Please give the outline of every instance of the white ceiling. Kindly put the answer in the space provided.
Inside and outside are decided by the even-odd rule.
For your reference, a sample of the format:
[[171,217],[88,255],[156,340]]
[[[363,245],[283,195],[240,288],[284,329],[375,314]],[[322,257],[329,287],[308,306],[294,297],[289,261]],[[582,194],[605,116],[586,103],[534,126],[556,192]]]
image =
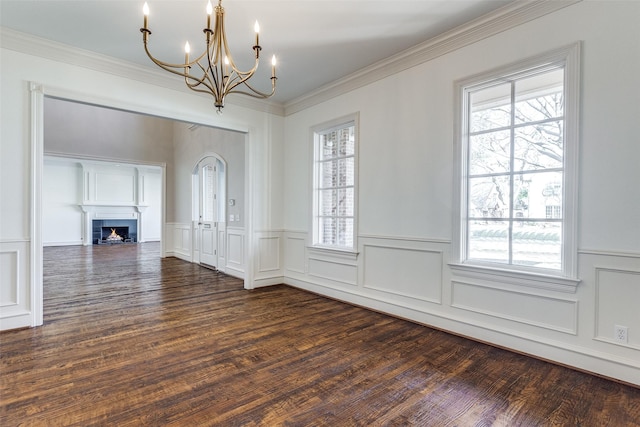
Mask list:
[[[248,69],[252,61],[254,36],[253,23],[257,19],[261,25],[260,40],[263,61],[260,68],[264,73],[252,80],[263,78],[264,84],[256,83],[256,87],[266,90],[269,86],[270,67],[268,60],[274,53],[278,58],[278,88],[273,101],[283,104],[316,89],[503,6],[515,0],[340,0],[224,0],[226,32],[235,61],[241,68]],[[11,29],[148,67],[155,67],[144,53],[140,28],[143,22],[142,7],[145,0],[0,0],[0,25]],[[171,62],[183,62],[185,41],[189,40],[194,55],[204,49],[203,29],[206,23],[206,0],[147,0],[150,8],[149,27],[152,33],[149,44],[151,52],[160,59]]]

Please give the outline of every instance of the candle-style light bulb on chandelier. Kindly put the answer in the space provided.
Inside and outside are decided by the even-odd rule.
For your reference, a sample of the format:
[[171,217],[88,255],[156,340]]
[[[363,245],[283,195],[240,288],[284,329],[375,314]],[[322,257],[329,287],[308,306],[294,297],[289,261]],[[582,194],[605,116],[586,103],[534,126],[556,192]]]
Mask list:
[[219,114],[224,106],[225,97],[231,93],[238,93],[262,99],[272,96],[275,92],[277,78],[275,73],[276,59],[275,54],[272,58],[271,92],[262,92],[253,88],[248,82],[258,68],[261,48],[259,44],[259,25],[256,20],[254,27],[255,33],[255,44],[252,48],[255,53],[255,63],[252,69],[245,71],[239,70],[235,64],[228,46],[224,26],[224,10],[221,4],[222,0],[218,0],[218,4],[215,8],[215,20],[213,30],[211,26],[211,16],[214,10],[210,0],[207,5],[207,23],[203,31],[206,39],[206,50],[196,58],[190,59],[191,48],[188,41],[185,45],[185,62],[181,64],[174,64],[161,61],[152,56],[148,47],[148,42],[151,32],[148,27],[149,5],[145,2],[143,7],[144,21],[143,26],[140,30],[143,36],[143,42],[145,51],[151,60],[162,69],[183,77],[187,86],[193,91],[211,94],[214,98],[215,106]]

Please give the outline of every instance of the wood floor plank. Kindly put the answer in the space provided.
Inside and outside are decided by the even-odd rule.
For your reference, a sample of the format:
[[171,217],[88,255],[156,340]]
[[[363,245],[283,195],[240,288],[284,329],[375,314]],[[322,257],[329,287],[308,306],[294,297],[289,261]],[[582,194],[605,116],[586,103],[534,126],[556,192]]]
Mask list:
[[0,333],[0,426],[9,426],[454,426],[640,426],[640,389],[628,386],[471,341],[402,320],[282,285],[248,291],[240,280],[173,258],[160,259],[158,243],[132,245],[44,248],[45,325],[41,327]]

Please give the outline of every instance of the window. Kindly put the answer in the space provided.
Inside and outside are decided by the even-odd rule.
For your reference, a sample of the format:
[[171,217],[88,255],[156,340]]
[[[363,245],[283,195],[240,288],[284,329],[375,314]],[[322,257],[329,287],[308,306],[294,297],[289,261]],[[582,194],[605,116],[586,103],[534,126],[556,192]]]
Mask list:
[[350,118],[336,123],[316,128],[314,132],[313,179],[313,245],[330,248],[345,250],[355,250],[356,168],[357,139],[355,118]]
[[458,141],[456,178],[459,183],[459,227],[455,242],[461,263],[467,265],[576,277],[575,209],[577,160],[578,64],[579,44],[522,63],[462,82],[457,85],[461,117]]

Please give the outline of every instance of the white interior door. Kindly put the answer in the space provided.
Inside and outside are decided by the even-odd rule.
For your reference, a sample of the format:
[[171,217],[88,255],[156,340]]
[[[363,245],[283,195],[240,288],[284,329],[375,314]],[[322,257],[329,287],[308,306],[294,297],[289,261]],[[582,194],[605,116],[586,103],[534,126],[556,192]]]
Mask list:
[[213,267],[217,267],[218,263],[217,244],[218,201],[217,190],[217,179],[216,162],[215,158],[207,158],[201,162],[198,169],[199,195],[199,215],[197,227],[200,263]]

